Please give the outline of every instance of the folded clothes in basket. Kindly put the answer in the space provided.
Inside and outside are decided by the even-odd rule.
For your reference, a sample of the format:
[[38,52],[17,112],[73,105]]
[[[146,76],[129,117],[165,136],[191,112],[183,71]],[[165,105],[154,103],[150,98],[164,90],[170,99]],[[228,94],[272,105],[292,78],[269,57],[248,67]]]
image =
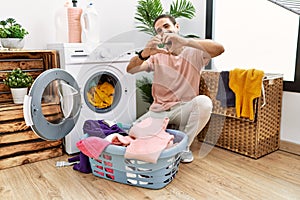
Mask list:
[[118,132],[124,132],[121,128],[117,127],[108,130],[108,127],[118,126],[116,125],[109,125],[101,120],[87,120],[84,125],[84,129],[88,136],[85,138],[77,142],[76,145],[81,152],[85,155],[91,158],[98,159],[101,154],[105,149],[108,145],[112,144],[122,146],[126,146],[124,157],[130,159],[135,159],[151,163],[156,163],[159,157],[163,150],[173,146],[174,135],[169,134],[166,130],[169,120],[168,118],[158,119],[149,117],[134,125],[133,125],[129,131],[129,135],[125,136],[122,135]]
[[129,136],[136,138],[134,139],[126,149],[125,155],[124,156],[125,158],[142,160],[143,161],[152,163],[156,163],[162,151],[167,148],[173,145],[174,136],[166,132],[166,128],[169,122],[169,118],[156,119],[156,118],[149,117],[136,124],[129,130]]

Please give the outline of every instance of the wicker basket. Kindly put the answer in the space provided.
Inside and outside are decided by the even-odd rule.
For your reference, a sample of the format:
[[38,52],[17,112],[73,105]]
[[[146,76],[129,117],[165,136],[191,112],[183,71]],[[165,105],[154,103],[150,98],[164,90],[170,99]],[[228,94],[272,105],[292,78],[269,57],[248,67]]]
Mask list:
[[204,71],[202,75],[202,79],[200,87],[200,92],[211,97],[214,106],[212,115],[210,120],[206,127],[202,130],[198,136],[198,140],[220,147],[257,159],[258,158],[279,149],[281,112],[283,85],[283,80],[282,75],[276,74],[266,74],[263,83],[265,94],[265,102],[263,98],[263,95],[255,100],[254,105],[255,119],[251,121],[251,120],[244,118],[238,118],[234,107],[225,108],[221,106],[219,101],[216,99],[219,77],[220,72]]
[[179,131],[167,129],[167,132],[174,135],[174,143],[179,143],[174,146],[170,148],[163,151],[158,159],[156,164],[146,162],[133,159],[128,159],[124,158],[126,147],[119,146],[115,145],[109,145],[101,154],[98,159],[94,159],[90,158],[92,173],[96,176],[117,182],[131,185],[141,187],[153,189],[158,189],[162,188],[171,182],[175,176],[178,171],[179,163],[180,165],[181,152],[186,149],[187,143],[187,135]]

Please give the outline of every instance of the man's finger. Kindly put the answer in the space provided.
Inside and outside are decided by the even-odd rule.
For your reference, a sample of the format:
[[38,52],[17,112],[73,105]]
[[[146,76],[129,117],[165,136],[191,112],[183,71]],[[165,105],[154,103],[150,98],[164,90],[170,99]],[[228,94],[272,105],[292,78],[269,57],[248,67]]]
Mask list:
[[167,49],[162,48],[158,48],[157,51],[159,53],[169,54],[169,51],[165,50]]

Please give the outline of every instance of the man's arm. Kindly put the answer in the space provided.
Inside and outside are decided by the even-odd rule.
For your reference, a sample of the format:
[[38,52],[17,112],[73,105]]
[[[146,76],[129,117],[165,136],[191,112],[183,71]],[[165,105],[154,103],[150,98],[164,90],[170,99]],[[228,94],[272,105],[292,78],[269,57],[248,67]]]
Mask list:
[[[149,41],[144,49],[141,53],[140,55],[143,58],[147,58],[158,53],[167,53],[169,52],[165,49],[157,47],[159,46],[157,45],[162,43],[160,35],[157,35],[150,40]],[[139,56],[134,56],[130,61],[127,67],[127,72],[133,74],[142,71],[148,71],[148,64],[143,60],[139,58]]]
[[[158,35],[154,37],[150,40],[141,54],[142,58],[146,58],[157,53],[170,53],[179,54],[184,46],[187,46],[199,49],[207,53],[207,57],[212,58],[218,56],[224,52],[224,47],[220,44],[212,40],[206,39],[202,39],[186,38],[182,37],[177,34],[173,33],[165,33],[162,37]],[[127,72],[133,74],[142,71],[148,71],[148,64],[141,59],[137,55],[130,60],[130,62],[127,67]],[[159,48],[158,45],[162,43],[167,44],[167,50],[163,48]]]
[[220,44],[212,40],[206,39],[202,40],[198,39],[188,39],[187,42],[186,46],[188,46],[203,50],[207,52],[211,57],[212,58],[217,56],[221,54],[225,51],[223,46]]
[[[148,64],[142,60],[137,56],[134,56],[130,61],[127,67],[127,72],[132,74],[142,71],[146,71],[148,68]],[[142,53],[143,55],[143,52]]]
[[179,54],[184,46],[188,46],[194,48],[196,48],[208,53],[211,58],[215,57],[223,53],[224,51],[224,47],[220,44],[212,40],[206,39],[189,38],[185,38],[175,33],[165,33],[162,37],[162,42],[167,44],[171,44],[172,45],[168,45],[168,50],[172,53]]

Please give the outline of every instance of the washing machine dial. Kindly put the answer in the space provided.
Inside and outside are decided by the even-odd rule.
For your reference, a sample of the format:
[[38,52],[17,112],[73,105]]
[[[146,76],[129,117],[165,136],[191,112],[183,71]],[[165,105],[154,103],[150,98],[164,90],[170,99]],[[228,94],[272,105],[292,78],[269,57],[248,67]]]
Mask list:
[[99,51],[98,58],[101,60],[105,60],[113,58],[111,51],[108,49],[102,49]]

